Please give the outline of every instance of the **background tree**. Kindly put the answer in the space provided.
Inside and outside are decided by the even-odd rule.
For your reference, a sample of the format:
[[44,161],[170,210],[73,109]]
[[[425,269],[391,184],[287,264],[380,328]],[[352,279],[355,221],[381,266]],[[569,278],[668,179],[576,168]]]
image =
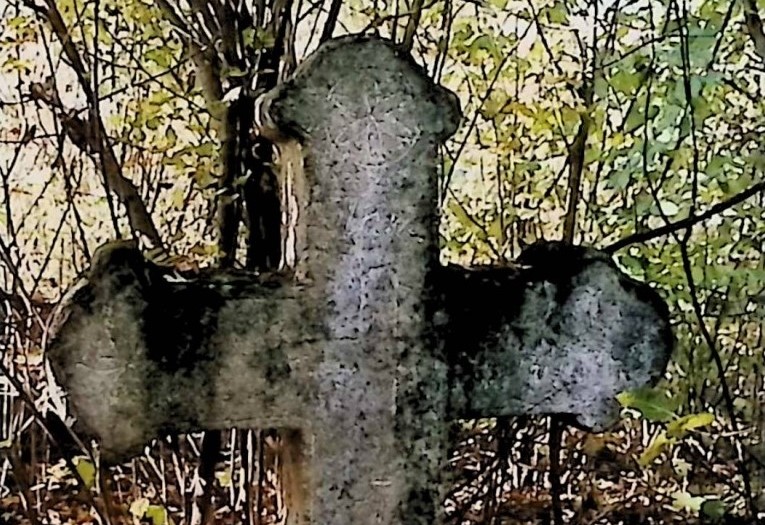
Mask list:
[[[679,344],[664,382],[656,389],[622,395],[626,418],[613,434],[586,437],[574,430],[557,428],[563,446],[558,454],[548,420],[517,419],[467,423],[453,465],[463,476],[447,504],[455,523],[527,522],[555,510],[555,519],[579,522],[669,520],[671,516],[756,516],[763,490],[762,344],[765,262],[763,258],[762,83],[765,37],[757,1],[621,0],[358,1],[305,3],[300,0],[151,2],[140,0],[10,0],[0,6],[0,228],[0,276],[4,298],[2,428],[0,511],[37,522],[55,511],[79,520],[95,508],[103,515],[165,516],[199,522],[205,512],[251,523],[280,509],[279,464],[285,441],[273,432],[223,432],[224,462],[218,464],[217,435],[208,435],[199,466],[199,435],[155,444],[143,457],[119,469],[99,472],[67,432],[50,414],[66,415],[57,390],[45,382],[41,358],[49,306],[85,267],[96,245],[111,238],[139,235],[152,257],[181,271],[210,265],[264,271],[289,263],[288,231],[281,233],[282,214],[289,215],[289,170],[282,169],[286,155],[258,130],[255,101],[322,40],[352,31],[376,31],[408,46],[431,74],[460,95],[468,118],[445,154],[442,187],[443,258],[462,263],[501,263],[513,258],[522,246],[538,238],[563,238],[610,249],[626,272],[655,284],[671,304]],[[42,429],[44,425],[64,446],[70,470],[79,478],[79,498],[67,487],[73,476],[57,470],[61,456]],[[215,505],[209,505],[198,478],[214,479]]]

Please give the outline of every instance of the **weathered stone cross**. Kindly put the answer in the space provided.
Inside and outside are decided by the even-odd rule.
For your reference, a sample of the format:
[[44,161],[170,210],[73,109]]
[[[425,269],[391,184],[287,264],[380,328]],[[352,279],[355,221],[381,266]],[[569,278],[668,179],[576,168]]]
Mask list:
[[456,130],[460,115],[455,95],[433,84],[409,56],[380,38],[355,36],[329,41],[299,67],[293,79],[269,95],[268,112],[281,131],[299,136],[307,152],[306,201],[302,205],[297,269],[293,276],[260,277],[215,273],[183,282],[171,281],[131,245],[109,244],[95,255],[88,278],[61,303],[59,330],[48,355],[83,429],[99,440],[104,460],[124,459],[164,432],[234,427],[284,427],[301,429],[305,438],[305,502],[294,504],[290,523],[329,525],[392,524],[431,525],[440,521],[440,473],[445,463],[448,419],[518,414],[572,414],[592,429],[604,428],[616,418],[615,393],[650,382],[663,372],[671,346],[666,307],[651,288],[623,276],[608,256],[591,249],[548,243],[535,244],[521,256],[518,267],[473,269],[438,266],[436,147]]

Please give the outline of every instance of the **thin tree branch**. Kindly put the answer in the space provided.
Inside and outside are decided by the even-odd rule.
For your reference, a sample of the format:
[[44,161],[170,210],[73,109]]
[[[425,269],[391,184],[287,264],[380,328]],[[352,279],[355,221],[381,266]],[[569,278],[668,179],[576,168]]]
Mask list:
[[745,23],[752,39],[756,52],[761,58],[765,59],[765,32],[763,29],[763,23],[759,14],[756,0],[747,0],[744,5],[745,17]]
[[759,182],[732,197],[709,208],[706,212],[677,221],[668,223],[661,227],[649,231],[639,232],[628,236],[602,249],[605,252],[611,254],[627,246],[638,243],[643,243],[653,239],[665,236],[686,228],[690,228],[696,224],[702,222],[723,212],[759,193],[765,191],[765,182]]
[[[158,248],[163,246],[161,238],[134,184],[123,176],[121,167],[111,146],[106,139],[105,127],[99,116],[95,115],[84,123],[84,135],[82,144],[75,144],[81,147],[86,144],[91,152],[98,153],[101,157],[101,168],[108,188],[116,195],[126,208],[128,220],[132,229],[146,235]],[[43,15],[61,42],[64,53],[69,61],[90,104],[92,104],[96,97],[89,80],[86,66],[70,37],[69,32],[54,0],[44,0],[47,7]],[[73,120],[69,126],[70,130],[79,123]]]
[[332,0],[325,24],[322,31],[319,42],[322,43],[328,40],[332,37],[338,18],[340,10],[342,4],[342,0]]
[[576,214],[581,188],[581,179],[584,167],[586,145],[591,119],[588,114],[583,113],[578,131],[574,141],[570,149],[569,158],[570,171],[569,182],[569,192],[568,207],[564,222],[563,241],[571,244],[574,242],[576,221]]
[[424,4],[424,0],[413,0],[413,3],[410,16],[406,28],[401,46],[410,53],[413,47],[415,33],[419,24]]

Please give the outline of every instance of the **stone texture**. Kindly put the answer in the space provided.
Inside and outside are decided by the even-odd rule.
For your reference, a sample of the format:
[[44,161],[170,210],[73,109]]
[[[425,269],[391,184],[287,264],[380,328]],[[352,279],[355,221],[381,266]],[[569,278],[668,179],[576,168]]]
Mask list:
[[534,245],[513,268],[471,270],[437,265],[436,147],[456,130],[460,114],[455,95],[431,83],[422,69],[407,55],[379,38],[356,36],[329,41],[299,67],[293,79],[269,95],[266,107],[276,127],[301,139],[306,153],[307,194],[298,215],[301,226],[296,274],[259,277],[218,272],[174,283],[128,243],[109,244],[96,253],[88,279],[70,293],[57,313],[59,329],[48,356],[83,429],[100,440],[105,460],[122,461],[161,433],[213,428],[278,426],[302,429],[305,444],[306,478],[294,483],[307,489],[305,498],[296,498],[289,523],[431,525],[440,521],[441,471],[445,463],[448,419],[523,413],[572,413],[590,427],[601,428],[614,420],[613,393],[651,381],[662,372],[671,347],[666,308],[650,287],[627,280],[606,256],[590,249],[552,244]]
[[652,288],[624,276],[608,256],[593,249],[552,242],[540,242],[528,248],[519,258],[520,268],[487,268],[467,270],[452,266],[441,271],[444,322],[443,334],[452,372],[450,412],[451,417],[479,417],[507,415],[571,414],[584,427],[597,431],[606,429],[618,419],[617,392],[656,382],[666,365],[672,344],[666,305]]

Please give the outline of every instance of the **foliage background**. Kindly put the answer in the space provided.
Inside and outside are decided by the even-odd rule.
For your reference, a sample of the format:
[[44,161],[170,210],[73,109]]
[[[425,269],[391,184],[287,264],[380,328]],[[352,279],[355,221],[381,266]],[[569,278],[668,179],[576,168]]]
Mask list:
[[[762,132],[765,50],[760,0],[451,0],[210,2],[209,6],[231,6],[237,41],[225,43],[225,33],[188,15],[208,3],[198,0],[172,7],[145,0],[0,0],[0,280],[3,300],[0,459],[0,521],[54,523],[149,520],[199,523],[207,496],[221,522],[271,523],[280,520],[279,457],[283,439],[269,430],[232,430],[222,434],[222,455],[214,461],[212,495],[203,495],[199,435],[156,443],[129,465],[99,473],[85,450],[62,455],[44,430],[49,412],[66,416],[59,391],[46,381],[43,357],[47,314],[102,242],[140,230],[158,258],[181,269],[220,265],[266,268],[251,261],[252,222],[247,223],[246,185],[252,174],[231,169],[226,156],[232,143],[228,117],[243,98],[258,96],[257,88],[284,75],[323,38],[367,29],[403,41],[434,78],[459,93],[466,117],[461,130],[445,150],[442,183],[442,259],[465,264],[498,264],[512,260],[523,246],[539,238],[572,240],[611,251],[624,271],[655,286],[670,305],[677,343],[666,377],[657,388],[621,396],[625,417],[613,433],[587,436],[547,419],[516,418],[466,423],[451,466],[461,475],[447,506],[453,523],[524,523],[551,518],[556,523],[636,523],[698,520],[749,523],[764,509],[763,330],[765,287]],[[212,96],[206,73],[217,55],[218,92]],[[277,68],[263,68],[263,57],[279,47]],[[222,226],[228,212],[235,214],[234,233]],[[229,235],[237,249],[227,250],[221,239]],[[245,24],[244,8],[260,16]]]

